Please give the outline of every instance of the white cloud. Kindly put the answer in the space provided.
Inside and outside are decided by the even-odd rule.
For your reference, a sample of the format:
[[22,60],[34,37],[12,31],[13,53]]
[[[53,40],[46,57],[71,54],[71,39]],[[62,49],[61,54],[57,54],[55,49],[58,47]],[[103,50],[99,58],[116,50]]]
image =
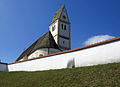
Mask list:
[[86,45],[88,45],[96,43],[110,39],[115,38],[114,36],[106,35],[96,35],[98,36],[94,36],[90,38],[88,38],[88,40],[83,43]]

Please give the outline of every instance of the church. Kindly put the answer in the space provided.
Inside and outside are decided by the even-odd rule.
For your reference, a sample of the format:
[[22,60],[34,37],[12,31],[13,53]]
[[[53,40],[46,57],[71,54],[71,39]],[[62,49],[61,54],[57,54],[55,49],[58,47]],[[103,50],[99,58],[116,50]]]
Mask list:
[[71,48],[71,44],[70,29],[70,23],[67,12],[65,6],[65,5],[63,6],[56,12],[52,21],[49,27],[49,31],[41,37],[36,41],[21,54],[16,61],[20,61],[28,59],[36,58],[37,57],[44,56],[46,55],[55,53],[63,51],[70,50]]
[[[101,64],[105,64],[109,63],[120,62],[120,37],[115,38],[100,42],[89,45],[74,49],[71,49],[71,29],[70,27],[71,23],[70,23],[66,8],[64,7],[66,6],[62,6],[55,14],[53,19],[49,27],[49,29],[47,33],[46,33],[41,37],[37,40],[20,55],[15,62],[9,63],[4,63],[0,62],[0,71],[4,71],[8,72],[13,71],[37,71],[50,70],[68,68],[78,67],[91,66]],[[78,42],[79,44],[79,41]]]

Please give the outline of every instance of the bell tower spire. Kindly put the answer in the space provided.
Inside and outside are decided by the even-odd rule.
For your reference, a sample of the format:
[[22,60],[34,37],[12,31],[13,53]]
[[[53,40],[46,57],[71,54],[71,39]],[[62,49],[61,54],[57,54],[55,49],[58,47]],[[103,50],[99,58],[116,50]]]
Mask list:
[[49,27],[49,29],[51,32],[51,33],[53,36],[56,43],[59,47],[60,49],[64,51],[67,50],[71,49],[71,43],[70,28],[70,23],[67,12],[64,4],[55,14],[51,24]]

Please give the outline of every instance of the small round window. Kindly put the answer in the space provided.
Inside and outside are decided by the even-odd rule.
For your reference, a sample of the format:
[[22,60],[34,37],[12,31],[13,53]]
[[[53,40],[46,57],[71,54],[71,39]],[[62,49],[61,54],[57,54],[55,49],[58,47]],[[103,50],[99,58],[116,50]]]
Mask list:
[[43,54],[38,55],[41,56],[43,56]]

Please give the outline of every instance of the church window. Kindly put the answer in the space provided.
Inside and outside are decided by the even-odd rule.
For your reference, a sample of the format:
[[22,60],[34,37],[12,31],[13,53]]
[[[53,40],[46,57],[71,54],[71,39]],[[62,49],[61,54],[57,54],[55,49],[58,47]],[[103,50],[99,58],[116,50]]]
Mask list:
[[54,31],[56,26],[54,25],[52,28],[52,33]]
[[66,30],[66,24],[64,27],[64,30]]
[[63,41],[63,44],[65,44],[65,41]]
[[67,16],[63,15],[63,19],[66,19],[66,17]]
[[62,30],[63,28],[63,24],[61,24]]
[[41,56],[43,56],[43,54],[38,55]]

